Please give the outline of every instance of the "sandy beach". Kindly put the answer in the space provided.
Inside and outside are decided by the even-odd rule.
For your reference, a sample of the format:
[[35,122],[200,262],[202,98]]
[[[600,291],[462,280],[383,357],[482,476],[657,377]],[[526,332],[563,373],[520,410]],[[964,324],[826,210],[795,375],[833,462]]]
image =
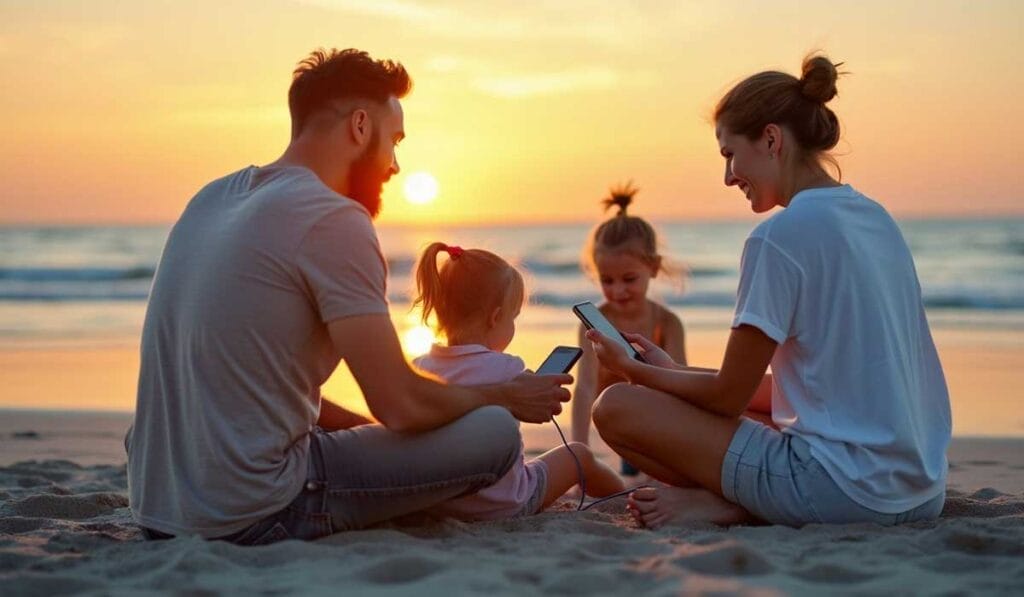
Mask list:
[[[21,416],[22,422],[38,428],[12,431],[10,411],[4,416],[0,481],[0,572],[6,595],[179,593],[274,594],[337,593],[368,595],[485,594],[761,594],[1018,594],[1024,583],[1024,439],[957,438],[951,450],[949,496],[943,517],[934,523],[885,528],[871,525],[809,526],[798,530],[774,526],[717,527],[709,525],[676,526],[654,531],[636,528],[619,499],[578,514],[567,499],[540,516],[478,525],[445,520],[412,519],[372,529],[336,535],[314,543],[290,541],[266,547],[246,548],[195,539],[144,542],[129,516],[123,458],[100,465],[53,459],[9,462],[13,444],[31,445],[38,454],[57,454],[82,441],[81,434],[63,432],[71,415]],[[129,420],[128,414],[86,414],[92,446],[88,460],[117,459],[117,428]],[[529,448],[538,449],[550,440],[548,429],[531,427],[525,434]]]
[[[155,592],[253,594],[347,593],[373,595],[468,594],[881,594],[1018,594],[1024,582],[1024,425],[1015,403],[1024,348],[1019,333],[940,329],[936,335],[952,393],[955,428],[947,504],[943,517],[934,523],[885,528],[870,525],[787,527],[690,525],[652,531],[636,528],[619,499],[578,514],[567,499],[545,514],[525,519],[482,524],[417,519],[334,536],[315,543],[288,542],[267,547],[245,548],[191,539],[144,543],[128,512],[122,437],[129,422],[137,364],[134,347],[126,344],[90,350],[39,348],[0,351],[0,374],[8,403],[25,408],[42,403],[55,407],[112,405],[122,410],[93,412],[6,410],[0,418],[0,574],[6,595]],[[552,344],[574,342],[571,327],[526,326],[510,349],[537,363]],[[724,347],[725,331],[696,328],[688,331],[688,348],[694,364],[714,364]],[[528,452],[539,453],[559,442],[553,425],[523,427]],[[355,385],[342,369],[327,383],[326,394],[344,397],[357,396]],[[611,462],[613,455],[597,440],[599,453]]]

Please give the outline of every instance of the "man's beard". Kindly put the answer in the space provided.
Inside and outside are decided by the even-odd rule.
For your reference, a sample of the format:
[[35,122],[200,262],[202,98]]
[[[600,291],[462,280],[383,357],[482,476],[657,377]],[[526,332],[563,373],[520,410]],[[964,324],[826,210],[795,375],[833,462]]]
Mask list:
[[380,134],[374,134],[373,138],[362,155],[351,164],[349,172],[349,197],[364,206],[374,219],[379,214],[381,207],[381,196],[383,183],[390,179],[390,169],[381,172],[377,172],[377,156],[380,144]]

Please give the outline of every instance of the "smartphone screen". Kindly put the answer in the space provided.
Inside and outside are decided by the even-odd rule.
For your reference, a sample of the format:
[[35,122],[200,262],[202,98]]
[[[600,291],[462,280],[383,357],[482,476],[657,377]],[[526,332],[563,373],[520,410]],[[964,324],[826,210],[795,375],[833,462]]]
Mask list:
[[576,347],[562,346],[558,346],[553,350],[536,371],[537,374],[554,374],[567,373],[573,366],[582,354],[582,350]]
[[573,305],[573,311],[582,322],[588,329],[595,329],[608,338],[619,343],[623,346],[630,357],[638,360],[643,361],[641,355],[607,319],[593,303],[587,302]]

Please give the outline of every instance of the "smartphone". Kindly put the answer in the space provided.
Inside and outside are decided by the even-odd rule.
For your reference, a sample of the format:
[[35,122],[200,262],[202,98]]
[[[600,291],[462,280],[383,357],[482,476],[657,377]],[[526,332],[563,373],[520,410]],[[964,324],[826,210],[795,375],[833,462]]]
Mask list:
[[629,342],[607,319],[593,303],[589,302],[583,302],[573,306],[573,311],[575,314],[588,329],[595,329],[608,338],[619,343],[623,346],[627,353],[630,357],[642,362],[646,362],[635,348]]
[[549,374],[553,374],[568,373],[582,355],[582,350],[576,347],[564,346],[557,346],[544,361],[535,373],[544,375]]

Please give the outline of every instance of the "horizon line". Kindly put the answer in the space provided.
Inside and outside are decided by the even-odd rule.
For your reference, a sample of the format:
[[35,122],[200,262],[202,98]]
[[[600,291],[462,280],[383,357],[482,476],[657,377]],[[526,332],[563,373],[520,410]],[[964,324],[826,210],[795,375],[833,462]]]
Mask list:
[[[605,219],[573,219],[569,218],[531,219],[488,218],[481,220],[451,220],[439,222],[404,219],[374,223],[377,228],[409,228],[429,226],[440,226],[466,228],[479,227],[495,227],[586,225],[594,225]],[[98,219],[78,222],[57,220],[26,220],[0,221],[0,229],[61,228],[129,228],[162,227],[173,225],[177,220],[141,220],[136,222]],[[939,221],[962,220],[974,221],[995,220],[1008,218],[1024,219],[1024,210],[1016,212],[957,213],[953,212],[929,214],[918,213],[892,214],[897,221]],[[763,219],[758,214],[747,213],[737,216],[706,215],[693,217],[677,216],[640,216],[654,223],[665,224],[754,222]]]

